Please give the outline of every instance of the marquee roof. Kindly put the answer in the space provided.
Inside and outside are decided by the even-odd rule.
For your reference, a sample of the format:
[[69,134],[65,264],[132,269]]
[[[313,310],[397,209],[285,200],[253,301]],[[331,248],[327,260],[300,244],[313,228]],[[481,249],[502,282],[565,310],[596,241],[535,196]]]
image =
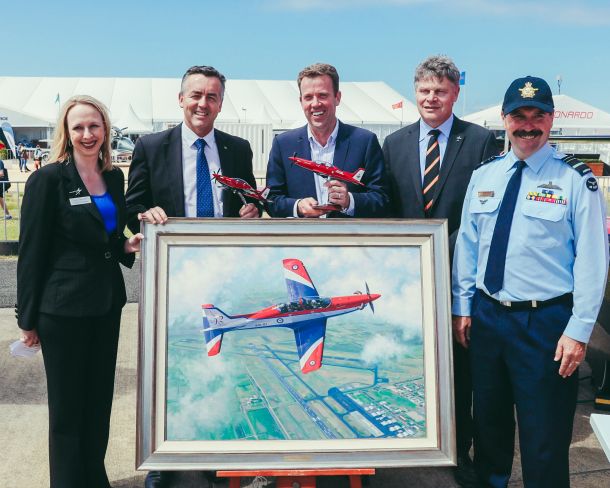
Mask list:
[[[180,84],[180,78],[73,78],[51,77],[0,77],[0,113],[11,111],[10,122],[14,127],[37,126],[47,126],[55,123],[61,103],[76,94],[87,94],[98,98],[109,107],[113,124],[123,127],[128,126],[127,132],[150,132],[157,123],[176,123],[182,120],[182,112],[177,101]],[[298,89],[295,81],[279,80],[228,80],[222,111],[217,120],[221,123],[241,123],[272,124],[275,129],[285,129],[305,124],[305,119],[298,101]],[[347,123],[362,124],[398,125],[415,121],[419,117],[416,106],[384,82],[341,82],[342,99],[337,111],[338,118]],[[403,100],[403,109],[392,109],[392,105]],[[23,115],[37,120],[20,119]]]
[[[610,133],[610,114],[602,110],[566,95],[555,95],[553,98],[555,106],[555,117],[553,127],[554,130],[561,129],[588,131],[594,133]],[[470,121],[488,128],[493,129],[503,130],[504,126],[501,117],[501,104],[483,110],[466,116],[465,115],[464,120]]]

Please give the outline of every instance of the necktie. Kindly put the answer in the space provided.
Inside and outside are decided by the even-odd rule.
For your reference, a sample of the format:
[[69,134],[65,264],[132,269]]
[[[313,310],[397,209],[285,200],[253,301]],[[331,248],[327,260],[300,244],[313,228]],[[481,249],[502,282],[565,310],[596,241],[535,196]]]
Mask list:
[[214,217],[213,191],[211,181],[208,162],[204,152],[206,144],[205,140],[201,139],[197,139],[195,142],[197,149],[197,158],[196,162],[197,170],[196,174],[197,194],[197,217]]
[[424,210],[427,215],[432,206],[435,186],[439,179],[440,167],[440,152],[438,138],[441,130],[435,129],[429,131],[430,137],[426,154],[426,159],[424,172],[423,187]]
[[489,293],[493,295],[501,289],[503,285],[508,241],[516,203],[521,181],[522,171],[526,163],[523,161],[517,161],[515,171],[509,180],[505,192],[498,214],[490,246],[484,279],[484,283]]

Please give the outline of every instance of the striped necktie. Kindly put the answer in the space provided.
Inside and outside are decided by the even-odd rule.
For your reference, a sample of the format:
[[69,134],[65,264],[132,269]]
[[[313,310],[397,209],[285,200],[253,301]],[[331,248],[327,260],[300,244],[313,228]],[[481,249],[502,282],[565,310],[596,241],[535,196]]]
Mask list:
[[438,137],[440,133],[440,129],[433,129],[429,131],[430,137],[426,154],[426,159],[424,172],[423,187],[424,210],[427,217],[433,204],[433,199],[436,185],[439,179],[440,169],[440,150],[438,141]]
[[492,295],[502,289],[504,278],[507,249],[509,236],[518,194],[520,187],[522,171],[526,163],[520,160],[516,164],[516,168],[507,185],[498,214],[491,241],[484,278],[484,284],[487,289],[488,293]]
[[204,152],[206,144],[205,140],[201,139],[197,139],[194,144],[197,148],[196,173],[197,197],[197,217],[214,217],[214,208],[213,193],[208,162]]

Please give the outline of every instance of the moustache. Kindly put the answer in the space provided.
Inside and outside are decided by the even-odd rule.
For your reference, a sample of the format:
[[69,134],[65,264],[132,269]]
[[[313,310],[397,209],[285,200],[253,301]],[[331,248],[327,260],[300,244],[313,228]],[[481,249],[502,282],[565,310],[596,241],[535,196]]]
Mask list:
[[537,129],[530,131],[521,130],[518,130],[513,133],[514,136],[519,137],[524,137],[533,136],[535,137],[544,135],[542,134],[544,133],[540,130]]

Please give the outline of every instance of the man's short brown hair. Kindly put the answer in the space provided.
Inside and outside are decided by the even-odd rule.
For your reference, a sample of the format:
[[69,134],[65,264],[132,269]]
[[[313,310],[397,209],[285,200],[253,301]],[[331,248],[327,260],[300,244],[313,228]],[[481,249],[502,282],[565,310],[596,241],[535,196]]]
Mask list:
[[330,77],[333,85],[334,95],[338,94],[339,88],[339,76],[337,71],[335,67],[329,64],[321,63],[315,63],[303,69],[299,74],[297,80],[298,87],[300,93],[301,82],[303,78],[312,78],[321,76],[326,75]]

